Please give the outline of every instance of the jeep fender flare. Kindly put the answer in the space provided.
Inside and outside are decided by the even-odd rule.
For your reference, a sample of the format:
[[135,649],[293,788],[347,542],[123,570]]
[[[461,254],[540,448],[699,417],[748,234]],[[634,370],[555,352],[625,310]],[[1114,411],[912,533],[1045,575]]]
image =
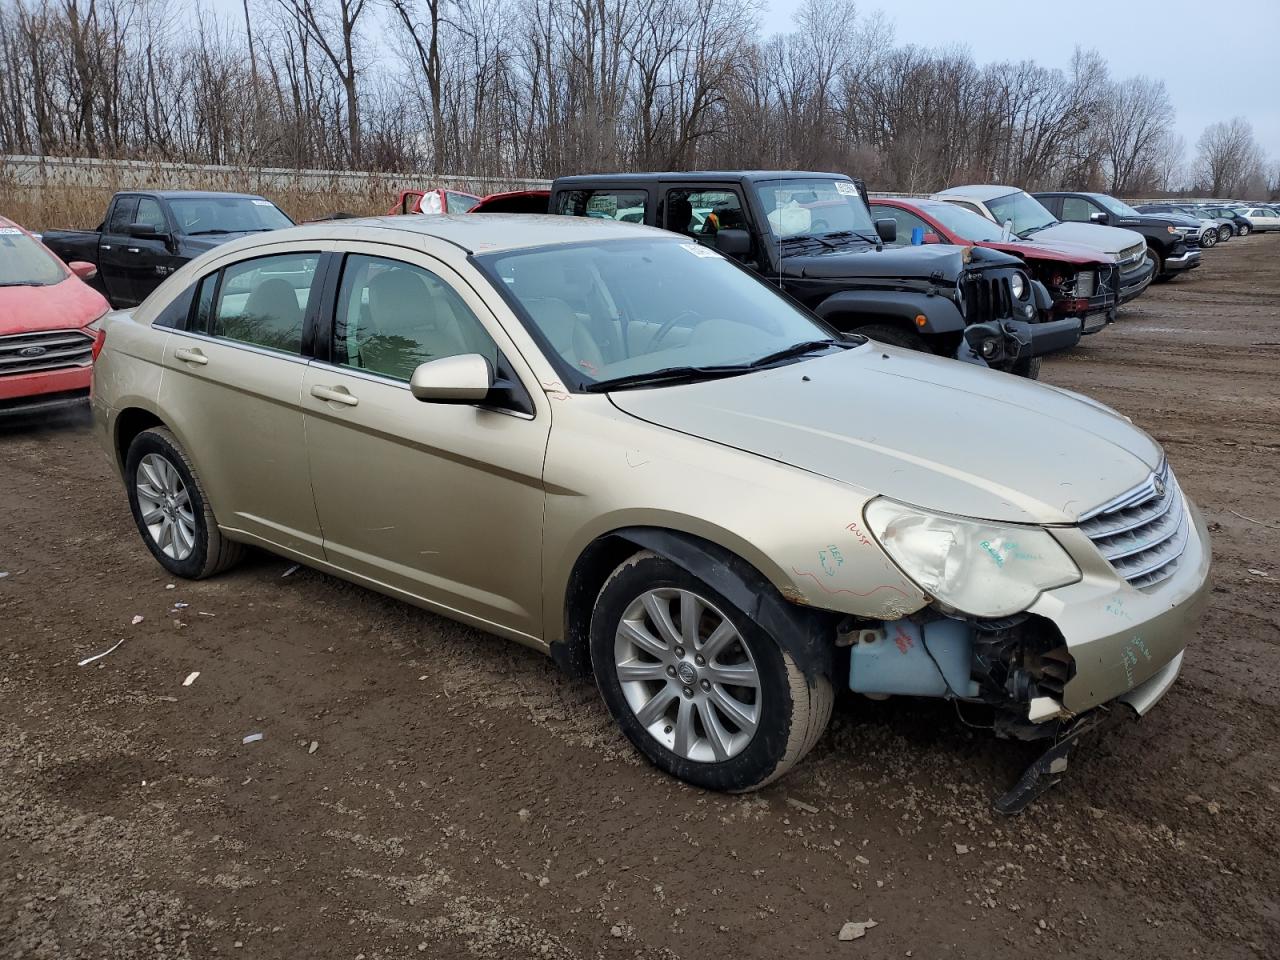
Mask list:
[[[818,316],[835,326],[842,327],[841,320],[858,324],[881,322],[888,322],[924,334],[943,334],[963,331],[966,325],[965,319],[956,305],[949,297],[942,295],[928,295],[920,292],[885,290],[881,291],[850,291],[835,293],[814,308]],[[924,324],[916,323],[916,317],[922,315],[927,319]]]

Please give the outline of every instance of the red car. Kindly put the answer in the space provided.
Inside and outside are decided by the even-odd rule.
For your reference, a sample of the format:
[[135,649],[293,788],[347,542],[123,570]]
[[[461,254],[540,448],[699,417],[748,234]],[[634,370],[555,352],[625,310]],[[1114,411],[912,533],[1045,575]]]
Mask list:
[[0,217],[0,415],[39,412],[81,404],[88,398],[92,361],[96,355],[98,323],[110,308],[105,298],[84,282],[96,274],[95,266],[79,261],[66,265],[29,233],[5,217]]
[[547,213],[550,190],[522,190],[497,193],[481,197],[462,192],[437,188],[426,191],[403,191],[396,204],[388,213],[392,215],[423,213],[433,214],[446,213],[454,214],[472,212]]
[[872,198],[870,204],[873,217],[894,219],[897,223],[897,244],[912,243],[913,230],[922,230],[923,242],[988,247],[1016,256],[1024,261],[1033,278],[1043,283],[1053,301],[1050,319],[1081,317],[1083,334],[1094,333],[1113,321],[1118,303],[1120,273],[1114,257],[1077,244],[1058,241],[1023,240],[1015,236],[1005,239],[1002,228],[984,217],[951,203],[933,200],[898,198]]

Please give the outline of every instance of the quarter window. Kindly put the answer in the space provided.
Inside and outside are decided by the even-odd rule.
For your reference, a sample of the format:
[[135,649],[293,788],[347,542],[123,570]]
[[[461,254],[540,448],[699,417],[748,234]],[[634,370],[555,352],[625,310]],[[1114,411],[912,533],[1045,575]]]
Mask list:
[[418,266],[378,257],[351,254],[346,260],[338,300],[334,331],[334,360],[339,364],[408,382],[419,364],[444,357],[475,353],[481,354],[496,366],[497,346],[456,291],[437,275]]
[[599,218],[635,223],[645,223],[647,208],[647,195],[646,191],[626,190],[570,190],[561,194],[557,201],[557,214]]
[[315,252],[264,257],[238,263],[224,269],[214,309],[211,333],[215,336],[293,354],[300,354],[304,318],[320,255]]

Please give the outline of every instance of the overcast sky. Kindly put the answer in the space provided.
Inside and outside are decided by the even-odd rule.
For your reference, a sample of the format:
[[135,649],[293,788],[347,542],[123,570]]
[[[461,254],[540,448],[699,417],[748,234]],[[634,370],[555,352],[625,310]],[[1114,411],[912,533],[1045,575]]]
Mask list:
[[[860,0],[860,15],[881,9],[894,25],[897,43],[932,47],[958,43],[968,47],[978,62],[1031,59],[1047,67],[1066,68],[1077,45],[1098,50],[1108,61],[1113,79],[1142,74],[1164,80],[1176,111],[1176,129],[1186,140],[1189,158],[1205,125],[1240,114],[1251,122],[1260,145],[1272,161],[1280,162],[1280,0],[1044,0]],[[793,30],[792,17],[801,0],[766,0],[765,33]]]

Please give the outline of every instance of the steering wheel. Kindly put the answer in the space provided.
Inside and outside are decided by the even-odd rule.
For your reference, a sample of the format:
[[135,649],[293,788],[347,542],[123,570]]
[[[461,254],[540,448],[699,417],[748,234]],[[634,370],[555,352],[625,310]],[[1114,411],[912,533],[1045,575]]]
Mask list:
[[822,232],[829,232],[829,223],[824,220],[814,220],[811,224],[811,230]]
[[656,347],[658,344],[682,318],[699,316],[694,310],[685,310],[680,313],[670,318],[663,323],[650,341],[650,347]]

